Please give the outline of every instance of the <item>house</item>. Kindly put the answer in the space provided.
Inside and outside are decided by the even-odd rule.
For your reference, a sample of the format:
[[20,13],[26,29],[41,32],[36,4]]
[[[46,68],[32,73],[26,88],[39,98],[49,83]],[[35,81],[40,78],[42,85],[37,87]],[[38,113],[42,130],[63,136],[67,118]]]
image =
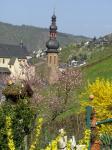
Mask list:
[[12,45],[4,44],[0,44],[0,75],[4,75],[20,79],[24,79],[25,77],[25,68],[26,66],[29,67],[29,65],[27,61],[27,57],[29,54],[26,48],[23,44],[24,43],[20,43],[20,45]]

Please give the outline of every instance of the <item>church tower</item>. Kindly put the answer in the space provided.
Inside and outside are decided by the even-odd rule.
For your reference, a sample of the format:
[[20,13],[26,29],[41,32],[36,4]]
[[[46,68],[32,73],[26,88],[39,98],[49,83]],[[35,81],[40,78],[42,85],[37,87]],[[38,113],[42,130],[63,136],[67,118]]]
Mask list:
[[55,14],[53,14],[52,18],[52,22],[50,26],[50,39],[46,42],[47,52],[46,50],[47,54],[47,59],[48,67],[53,68],[59,67],[58,66],[58,53],[59,43],[56,39],[57,33],[56,18]]

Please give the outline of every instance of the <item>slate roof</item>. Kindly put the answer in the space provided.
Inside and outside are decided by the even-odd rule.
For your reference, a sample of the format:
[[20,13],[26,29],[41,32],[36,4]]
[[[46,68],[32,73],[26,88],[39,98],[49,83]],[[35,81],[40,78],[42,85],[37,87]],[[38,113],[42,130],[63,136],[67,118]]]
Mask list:
[[20,45],[12,45],[4,44],[0,44],[0,58],[9,58],[14,57],[22,59],[27,58],[25,57],[29,55],[29,54],[25,46],[21,47]]
[[0,67],[0,73],[9,73],[10,74],[11,73],[9,69],[5,67]]

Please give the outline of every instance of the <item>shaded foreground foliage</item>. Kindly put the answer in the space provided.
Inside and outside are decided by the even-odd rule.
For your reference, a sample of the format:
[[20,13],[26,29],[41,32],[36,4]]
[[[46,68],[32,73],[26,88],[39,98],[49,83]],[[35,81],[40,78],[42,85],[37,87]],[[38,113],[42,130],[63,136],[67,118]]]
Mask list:
[[24,136],[29,134],[32,131],[30,131],[32,127],[32,124],[34,120],[34,114],[33,110],[29,107],[29,104],[28,104],[26,99],[25,98],[23,102],[21,99],[18,103],[19,104],[13,105],[7,102],[1,105],[0,108],[0,148],[3,149],[8,149],[7,144],[7,136],[5,123],[6,121],[6,116],[11,116],[12,121],[12,125],[14,141],[15,145],[17,149],[21,149],[19,148],[24,145]]

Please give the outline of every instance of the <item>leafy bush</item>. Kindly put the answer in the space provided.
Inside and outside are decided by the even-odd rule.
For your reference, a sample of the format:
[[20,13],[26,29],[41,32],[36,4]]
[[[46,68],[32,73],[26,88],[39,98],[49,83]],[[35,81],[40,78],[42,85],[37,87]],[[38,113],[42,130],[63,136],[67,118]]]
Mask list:
[[3,90],[2,92],[5,96],[7,100],[8,100],[8,99],[12,101],[17,102],[18,99],[26,97],[31,97],[33,94],[33,92],[31,88],[28,84],[24,85],[23,86],[22,88],[22,84],[10,84],[12,85],[7,85]]
[[24,100],[20,100],[17,105],[11,105],[10,103],[6,102],[0,106],[0,148],[4,149],[8,149],[7,146],[8,141],[7,141],[6,124],[5,125],[6,120],[6,116],[10,116],[12,121],[12,125],[13,133],[14,143],[17,149],[20,149],[20,145],[22,147],[24,144],[24,139],[25,135],[26,135],[30,134],[32,127],[32,125],[34,121],[34,111],[30,108],[28,103],[26,103],[27,101],[25,98]]

